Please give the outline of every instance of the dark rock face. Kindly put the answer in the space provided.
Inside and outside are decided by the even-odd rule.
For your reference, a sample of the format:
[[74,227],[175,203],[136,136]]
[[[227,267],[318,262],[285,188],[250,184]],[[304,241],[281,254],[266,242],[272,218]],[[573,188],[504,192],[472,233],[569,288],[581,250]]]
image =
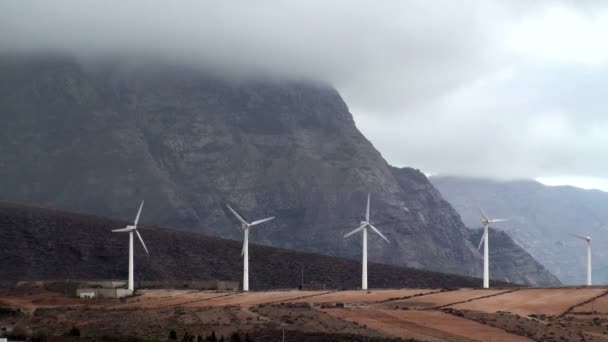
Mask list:
[[390,245],[371,233],[369,244],[370,260],[470,275],[480,275],[482,259],[467,238],[468,231],[455,212],[419,171],[391,167],[357,129],[347,107],[337,92],[328,86],[302,82],[233,82],[204,77],[192,71],[174,69],[126,71],[115,68],[84,69],[76,62],[64,59],[34,59],[18,60],[6,58],[1,61],[0,112],[3,124],[0,128],[0,196],[124,219],[134,216],[139,200],[146,199],[143,222],[193,230],[229,238],[241,239],[233,219],[226,210],[225,203],[231,203],[250,220],[276,214],[278,219],[252,229],[251,241],[255,243],[356,258],[360,255],[360,235],[342,239],[343,234],[357,227],[363,217],[367,192],[372,194],[372,223],[389,237]]
[[[402,234],[408,237],[407,243],[400,247],[405,252],[412,251],[412,258],[417,258],[429,260],[450,260],[457,265],[474,265],[476,272],[481,266],[477,257],[478,253],[468,241],[468,230],[461,221],[458,215],[448,202],[444,200],[439,192],[433,187],[424,174],[411,168],[391,168],[401,191],[404,205],[402,209],[406,214],[407,223],[400,230]],[[449,264],[452,269],[447,269],[451,272],[459,272],[459,268],[452,264]],[[433,266],[424,265],[424,267],[433,268]]]
[[454,206],[462,216],[464,222],[471,227],[479,227],[479,211],[477,207],[481,202],[488,213],[496,217],[507,217],[511,221],[495,228],[503,230],[512,237],[517,244],[521,246],[566,284],[586,284],[586,243],[574,237],[570,234],[588,235],[593,238],[593,277],[595,283],[608,283],[608,253],[605,248],[599,247],[608,245],[608,211],[608,193],[595,190],[587,190],[566,186],[546,186],[536,181],[528,180],[502,182],[482,179],[451,177],[431,177],[431,181]]

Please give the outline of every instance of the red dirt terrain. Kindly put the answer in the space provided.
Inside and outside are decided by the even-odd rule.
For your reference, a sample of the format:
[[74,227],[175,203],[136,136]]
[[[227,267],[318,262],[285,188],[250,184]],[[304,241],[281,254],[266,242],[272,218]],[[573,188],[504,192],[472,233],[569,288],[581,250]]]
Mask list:
[[187,333],[205,335],[212,331],[226,335],[236,330],[248,332],[253,336],[280,336],[273,333],[283,329],[302,340],[323,341],[322,335],[329,340],[346,341],[358,336],[381,341],[393,338],[410,339],[424,341],[569,341],[574,340],[605,341],[608,333],[608,287],[576,288],[472,289],[400,289],[357,291],[307,291],[229,292],[178,290],[139,290],[137,295],[127,299],[83,300],[66,296],[38,283],[0,292],[0,306],[26,311],[18,314],[3,312],[0,316],[0,328],[11,329],[17,327],[45,331],[52,335],[62,335],[77,326],[83,336],[114,336],[127,335],[165,339],[170,330],[175,330],[179,335]]
[[523,289],[496,296],[489,297],[451,306],[454,309],[495,313],[499,311],[514,313],[521,316],[527,316],[533,314],[559,315],[578,303],[584,302],[599,295],[606,292],[606,289],[598,288],[560,288],[558,289]]
[[495,290],[491,289],[459,289],[461,290],[437,292],[415,297],[398,300],[390,301],[385,304],[386,307],[403,308],[435,308],[473,300],[479,298],[491,296],[504,293],[511,290],[499,289]]
[[390,335],[427,341],[461,341],[465,342],[474,341],[502,341],[509,342],[530,341],[530,339],[510,334],[501,329],[481,324],[474,321],[437,311],[394,310],[376,309],[347,309],[343,310],[335,309],[327,310],[326,312],[346,320],[364,324],[369,328],[384,332]]

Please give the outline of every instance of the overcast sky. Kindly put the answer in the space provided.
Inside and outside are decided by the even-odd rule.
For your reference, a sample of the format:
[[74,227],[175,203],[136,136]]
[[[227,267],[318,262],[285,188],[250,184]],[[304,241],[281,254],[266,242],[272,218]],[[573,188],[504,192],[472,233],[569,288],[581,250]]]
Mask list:
[[563,183],[608,190],[608,114],[606,110],[608,82],[608,2],[604,1],[448,0],[392,1],[330,1],[326,0],[278,1],[190,1],[47,1],[5,0],[0,2],[0,51],[39,52],[49,50],[72,53],[82,59],[117,57],[138,61],[143,57],[234,72],[265,72],[282,76],[317,78],[331,83],[342,93],[362,131],[393,165],[416,167],[428,174],[453,174],[499,178],[539,178],[550,185]]

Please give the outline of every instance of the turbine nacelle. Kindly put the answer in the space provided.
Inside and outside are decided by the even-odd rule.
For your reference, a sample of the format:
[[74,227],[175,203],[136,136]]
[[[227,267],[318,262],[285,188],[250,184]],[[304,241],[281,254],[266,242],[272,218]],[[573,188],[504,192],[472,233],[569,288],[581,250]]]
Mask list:
[[588,242],[591,242],[592,238],[589,236],[584,236],[575,234],[571,234],[571,235],[580,239],[585,240]]
[[493,223],[503,222],[507,222],[509,220],[507,219],[491,219],[485,212],[481,207],[480,210],[482,215],[482,219],[481,222],[483,226],[488,226]]
[[243,217],[235,210],[229,205],[227,205],[228,208],[239,221],[240,221],[241,225],[241,229],[244,230],[248,229],[253,226],[269,221],[275,219],[275,217],[274,216],[254,221],[250,223],[243,219]]
[[482,223],[485,227],[485,225],[489,225],[493,223],[503,222],[507,222],[509,220],[507,219],[492,219],[488,220],[482,219]]
[[344,239],[356,233],[365,229],[370,228],[383,239],[387,242],[391,243],[390,242],[381,232],[370,223],[370,195],[368,194],[366,210],[365,215],[365,220],[360,222],[360,227],[359,227],[352,231],[344,235]]
[[135,232],[138,238],[147,254],[149,254],[149,253],[143,239],[139,233],[137,229],[137,225],[141,214],[144,203],[144,201],[141,202],[141,203],[137,214],[133,225],[128,225],[124,228],[111,230],[113,231],[111,232],[116,232],[120,233],[125,232]]
[[489,234],[485,228],[489,228],[490,224],[495,223],[502,222],[506,222],[509,220],[507,219],[491,219],[485,212],[482,208],[479,208],[482,216],[482,218],[481,222],[484,227],[484,231],[481,238],[480,242],[478,246],[478,250],[479,250],[488,237],[487,235]]
[[128,226],[124,227],[126,228],[116,229],[112,230],[112,232],[120,232],[118,233],[124,232],[128,232],[136,230],[136,227],[128,225]]

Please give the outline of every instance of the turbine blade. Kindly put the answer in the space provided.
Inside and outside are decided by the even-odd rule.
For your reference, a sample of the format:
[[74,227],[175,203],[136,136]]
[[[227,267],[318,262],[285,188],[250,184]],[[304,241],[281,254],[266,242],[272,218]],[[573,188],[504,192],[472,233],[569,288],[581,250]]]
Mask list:
[[138,221],[139,221],[142,210],[144,203],[143,199],[139,207],[139,209],[134,222],[134,226],[137,227]]
[[479,208],[483,218],[488,221],[490,220],[486,213],[485,212],[480,206]]
[[112,230],[112,232],[128,232],[133,230],[135,228],[127,227],[126,228],[116,229]]
[[145,244],[140,234],[136,228],[135,231],[143,247],[147,254],[149,254],[149,253]]
[[367,224],[363,224],[363,225],[356,229],[344,235],[344,238],[348,237],[362,230],[366,225]]
[[229,209],[240,222],[246,225],[248,225],[248,223],[234,210],[231,206],[227,204],[227,206]]
[[241,257],[243,257],[245,252],[246,245],[248,241],[248,228],[244,230],[243,231],[243,245],[241,255]]
[[482,245],[485,240],[486,236],[485,231],[484,232],[482,235],[482,237],[478,246],[478,250],[480,249]]
[[587,237],[576,234],[569,234],[571,235],[578,238],[585,240],[587,240]]
[[370,223],[369,227],[373,229],[372,230],[376,233],[387,242],[390,243],[390,241],[376,228],[372,225]]
[[273,216],[271,217],[270,217],[259,220],[253,222],[248,226],[252,226],[260,224],[274,219],[276,218]]
[[488,222],[492,223],[503,222],[507,222],[510,220],[508,219],[492,219]]
[[370,193],[368,193],[367,199],[366,214],[365,219],[366,217],[366,222],[370,223],[369,222],[370,218]]

